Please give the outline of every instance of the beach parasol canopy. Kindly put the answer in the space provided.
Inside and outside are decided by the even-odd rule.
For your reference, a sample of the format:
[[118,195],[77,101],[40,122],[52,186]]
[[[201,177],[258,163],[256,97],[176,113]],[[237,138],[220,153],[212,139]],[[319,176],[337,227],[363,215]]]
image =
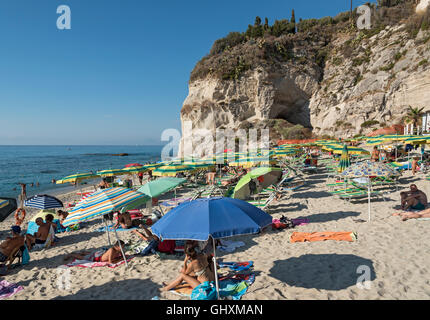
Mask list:
[[250,182],[254,179],[258,179],[262,181],[259,184],[258,191],[271,185],[279,182],[282,176],[282,168],[261,167],[253,170],[241,178],[237,184],[233,192],[233,198],[238,199],[246,199],[251,193],[249,186]]
[[147,183],[137,190],[137,191],[146,195],[151,198],[157,197],[175,188],[181,184],[187,181],[186,179],[171,177],[164,177],[166,178],[161,178]]
[[52,196],[46,195],[36,195],[24,201],[24,206],[33,208],[42,209],[48,209],[59,208],[63,207],[63,203],[58,199]]
[[95,192],[78,202],[74,208],[70,211],[68,216],[63,223],[63,226],[73,225],[88,220],[93,219],[101,215],[107,214],[113,211],[117,211],[124,208],[126,210],[135,208],[145,203],[150,199],[145,195],[127,188],[116,187],[114,188],[110,188]]
[[98,175],[91,172],[87,173],[79,173],[71,175],[68,176],[60,180],[56,181],[56,184],[70,183],[74,183],[78,182],[82,180],[95,178],[99,177]]
[[0,199],[0,208],[2,208],[8,205],[9,203],[9,201],[8,200]]
[[343,172],[346,168],[350,166],[351,164],[349,156],[348,149],[347,145],[344,145],[343,151],[341,156],[339,164],[338,169],[339,172]]
[[344,170],[341,174],[342,177],[347,178],[359,178],[363,177],[367,178],[368,186],[368,211],[369,217],[368,219],[370,222],[371,214],[370,193],[371,189],[371,177],[388,177],[399,176],[399,173],[393,168],[383,163],[379,162],[374,162],[367,160],[352,165]]
[[170,176],[174,177],[177,173],[182,172],[189,171],[193,170],[193,167],[188,165],[174,164],[170,164],[172,165],[166,165],[159,167],[152,172],[153,176]]
[[272,221],[272,217],[260,209],[242,200],[219,197],[213,198],[205,198],[183,203],[170,211],[152,226],[152,232],[162,240],[193,240],[202,241],[209,240],[209,236],[213,238],[215,280],[217,292],[217,297],[219,297],[218,279],[216,263],[215,239],[247,234],[252,234],[260,232],[266,226],[271,225]]
[[96,173],[100,176],[104,177],[108,177],[117,176],[129,173],[130,172],[125,171],[122,169],[108,169],[106,170],[99,171]]
[[142,167],[143,165],[139,163],[133,163],[125,165],[125,168],[132,167]]

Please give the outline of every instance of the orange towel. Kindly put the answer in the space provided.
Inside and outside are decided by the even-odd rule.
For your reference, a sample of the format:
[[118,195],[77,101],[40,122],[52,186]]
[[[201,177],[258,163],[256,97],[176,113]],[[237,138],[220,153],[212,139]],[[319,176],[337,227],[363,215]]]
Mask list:
[[357,236],[354,232],[314,232],[310,233],[300,232],[294,232],[290,239],[291,243],[300,242],[304,242],[309,241],[309,242],[329,240],[346,241],[352,241],[356,240]]

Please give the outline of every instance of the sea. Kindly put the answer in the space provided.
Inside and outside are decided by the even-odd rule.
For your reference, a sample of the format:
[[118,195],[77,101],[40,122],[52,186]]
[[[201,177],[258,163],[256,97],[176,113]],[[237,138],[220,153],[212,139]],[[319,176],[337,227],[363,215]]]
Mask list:
[[[120,169],[131,163],[141,163],[156,162],[161,160],[161,151],[164,146],[117,146],[74,146],[0,146],[0,197],[17,198],[21,191],[20,183],[27,183],[27,197],[38,194],[56,194],[73,191],[75,187],[68,184],[53,184],[52,179],[59,180],[71,174],[93,172],[109,169]],[[129,154],[126,156],[118,156],[118,154]]]

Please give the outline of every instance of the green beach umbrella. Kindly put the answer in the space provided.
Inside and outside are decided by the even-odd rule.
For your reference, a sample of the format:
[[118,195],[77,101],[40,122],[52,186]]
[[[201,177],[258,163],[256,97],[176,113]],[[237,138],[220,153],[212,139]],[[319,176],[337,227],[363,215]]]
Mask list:
[[67,176],[60,180],[56,181],[56,184],[73,183],[75,183],[86,179],[90,179],[99,177],[99,175],[91,172],[89,173],[79,173]]
[[251,193],[249,186],[251,180],[256,179],[261,177],[260,187],[259,185],[260,190],[278,182],[282,176],[282,168],[266,167],[261,167],[256,169],[255,169],[250,172],[241,178],[237,184],[233,192],[233,198],[240,199],[246,199]]
[[339,164],[338,169],[339,172],[343,172],[346,168],[350,166],[351,164],[349,156],[348,149],[347,145],[344,145],[343,151],[341,156]]
[[168,177],[164,177],[147,183],[137,190],[137,191],[146,195],[150,197],[151,198],[156,198],[161,195],[175,188],[181,184],[187,181],[187,180],[182,178]]
[[169,164],[171,165],[166,165],[159,167],[152,172],[153,176],[176,176],[177,173],[182,172],[194,170],[192,166],[177,164]]

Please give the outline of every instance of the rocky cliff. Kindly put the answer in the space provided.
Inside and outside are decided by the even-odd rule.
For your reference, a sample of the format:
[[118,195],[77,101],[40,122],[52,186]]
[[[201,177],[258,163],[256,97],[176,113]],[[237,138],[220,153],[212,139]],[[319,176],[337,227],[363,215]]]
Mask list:
[[269,31],[263,31],[263,37],[242,36],[237,33],[215,42],[210,54],[199,62],[191,74],[188,96],[184,102],[181,112],[181,122],[191,121],[193,129],[207,129],[214,133],[216,128],[246,129],[253,128],[269,128],[272,140],[291,138],[308,138],[312,135],[344,137],[367,133],[385,126],[401,123],[409,105],[415,107],[430,107],[430,32],[428,27],[429,15],[428,9],[418,15],[408,9],[417,7],[415,1],[406,1],[400,5],[388,8],[372,7],[372,14],[376,25],[370,30],[358,30],[352,26],[348,15],[342,14],[334,18],[299,22],[296,33],[279,35]]

